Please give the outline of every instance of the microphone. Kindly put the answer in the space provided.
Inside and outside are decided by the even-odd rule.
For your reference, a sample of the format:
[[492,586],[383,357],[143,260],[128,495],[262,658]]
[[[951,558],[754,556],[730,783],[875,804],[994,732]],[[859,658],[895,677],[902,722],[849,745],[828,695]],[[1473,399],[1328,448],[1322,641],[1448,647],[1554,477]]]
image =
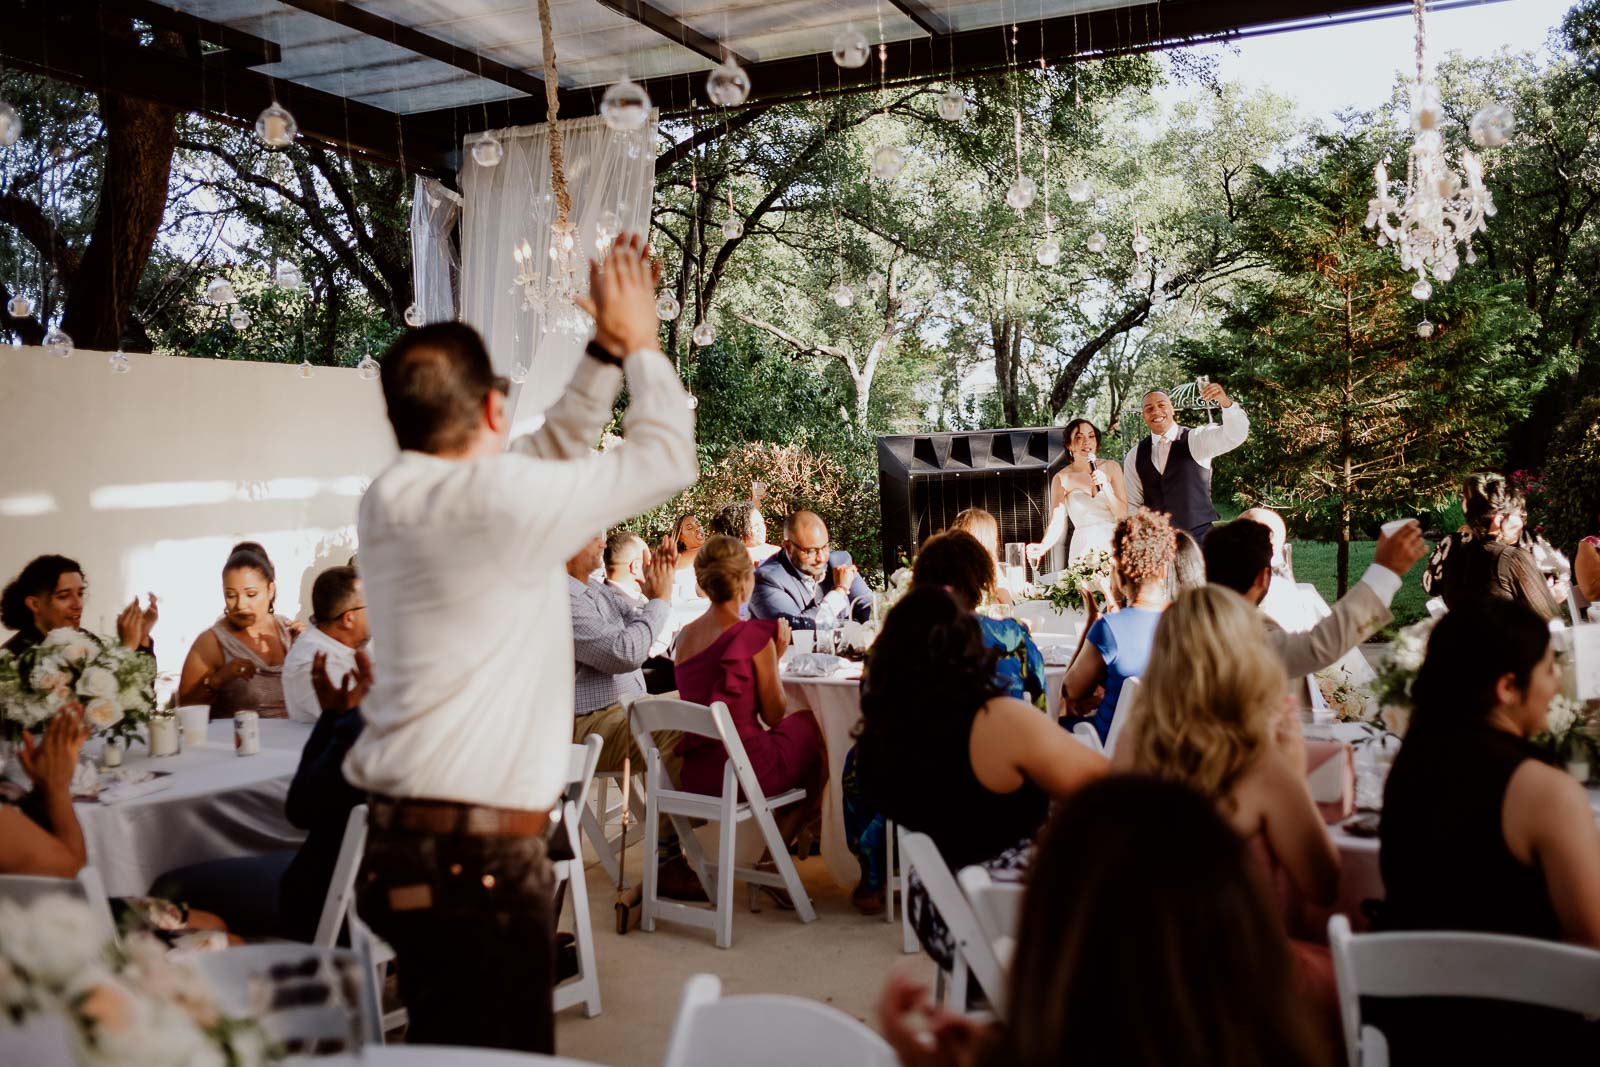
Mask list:
[[[1096,462],[1096,453],[1091,451],[1087,454],[1086,461],[1092,478],[1097,471]],[[1097,486],[1091,484],[1091,495],[1097,494],[1098,490]]]

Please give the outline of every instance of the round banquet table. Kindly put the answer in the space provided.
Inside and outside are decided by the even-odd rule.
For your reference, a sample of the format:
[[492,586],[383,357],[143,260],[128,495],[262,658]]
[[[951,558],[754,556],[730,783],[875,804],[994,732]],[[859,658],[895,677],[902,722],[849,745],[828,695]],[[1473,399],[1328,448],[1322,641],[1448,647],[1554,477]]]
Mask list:
[[415,1045],[370,1045],[362,1048],[358,1055],[345,1054],[315,1057],[289,1057],[285,1063],[307,1067],[600,1067],[590,1062],[562,1057],[472,1047]]
[[[823,736],[828,767],[828,778],[823,801],[821,853],[830,874],[840,887],[852,890],[860,879],[860,866],[853,853],[849,850],[844,829],[840,788],[845,758],[854,742],[853,733],[861,717],[860,692],[860,663],[849,663],[840,672],[828,677],[800,677],[783,672],[782,679],[791,713],[808,707],[815,714]],[[1054,718],[1059,712],[1060,689],[1067,667],[1046,665],[1046,689],[1049,714]]]
[[224,720],[209,723],[207,742],[170,757],[151,758],[143,744],[136,744],[123,761],[126,769],[165,772],[167,785],[159,791],[115,802],[79,801],[74,807],[83,830],[90,864],[100,873],[110,896],[144,895],[156,877],[175,868],[196,862],[296,847],[306,835],[288,823],[283,809],[287,792],[312,726],[287,720],[260,721],[261,753],[247,758],[234,755],[232,721]]

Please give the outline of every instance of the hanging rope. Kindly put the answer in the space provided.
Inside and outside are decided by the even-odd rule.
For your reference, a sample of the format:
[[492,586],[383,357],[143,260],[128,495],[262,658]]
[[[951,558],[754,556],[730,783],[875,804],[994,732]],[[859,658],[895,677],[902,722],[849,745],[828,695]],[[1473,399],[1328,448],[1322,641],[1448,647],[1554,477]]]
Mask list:
[[564,169],[562,134],[557,120],[559,108],[558,95],[558,76],[549,0],[539,0],[539,12],[543,49],[543,65],[542,76],[545,87],[552,191],[556,199],[558,212],[556,225],[566,225],[572,206]]

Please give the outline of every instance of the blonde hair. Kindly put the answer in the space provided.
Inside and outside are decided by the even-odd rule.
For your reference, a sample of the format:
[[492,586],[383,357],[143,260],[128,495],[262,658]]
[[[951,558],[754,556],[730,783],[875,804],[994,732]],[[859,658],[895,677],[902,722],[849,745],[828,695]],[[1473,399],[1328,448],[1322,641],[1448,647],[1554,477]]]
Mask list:
[[999,541],[999,525],[995,516],[983,508],[968,508],[958,513],[947,528],[948,531],[964,531],[977,539],[993,559],[998,559]]
[[1164,611],[1154,636],[1151,655],[1136,697],[1124,741],[1134,752],[1134,771],[1188,784],[1212,800],[1226,802],[1237,784],[1271,742],[1272,718],[1282,706],[1288,681],[1282,663],[1265,642],[1265,632],[1257,610],[1235,592],[1214,584],[1183,593]]
[[748,551],[742,542],[734,537],[720,534],[709,537],[698,551],[693,564],[696,581],[709,599],[720,603],[735,600],[740,596],[745,578],[752,574],[753,570]]

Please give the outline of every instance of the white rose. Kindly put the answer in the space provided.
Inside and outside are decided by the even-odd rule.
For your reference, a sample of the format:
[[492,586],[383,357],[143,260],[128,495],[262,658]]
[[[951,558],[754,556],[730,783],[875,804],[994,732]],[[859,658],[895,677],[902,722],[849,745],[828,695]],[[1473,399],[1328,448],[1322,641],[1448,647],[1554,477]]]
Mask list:
[[1558,695],[1552,698],[1549,705],[1547,717],[1547,723],[1549,731],[1558,736],[1570,730],[1577,718],[1577,707],[1574,703],[1563,696]]
[[76,640],[68,644],[62,649],[60,654],[67,663],[74,665],[80,665],[88,661],[95,650],[95,646],[80,634],[75,634]]
[[120,688],[115,673],[102,667],[88,667],[78,680],[77,689],[79,694],[92,700],[97,699],[109,700],[116,697]]
[[85,710],[85,716],[89,724],[96,730],[105,730],[123,720],[124,714],[121,708],[113,699],[99,698],[90,701]]
[[62,894],[38,898],[25,909],[7,900],[0,900],[0,928],[6,931],[5,950],[13,965],[37,982],[53,987],[62,987],[103,955],[106,946],[101,936],[102,927],[85,901]]
[[69,627],[60,627],[50,631],[41,643],[41,647],[47,650],[53,650],[61,648],[81,640],[81,636],[77,630]]
[[29,676],[29,684],[36,692],[47,692],[70,683],[71,677],[64,669],[64,665],[60,659],[49,656],[41,658],[34,666]]

